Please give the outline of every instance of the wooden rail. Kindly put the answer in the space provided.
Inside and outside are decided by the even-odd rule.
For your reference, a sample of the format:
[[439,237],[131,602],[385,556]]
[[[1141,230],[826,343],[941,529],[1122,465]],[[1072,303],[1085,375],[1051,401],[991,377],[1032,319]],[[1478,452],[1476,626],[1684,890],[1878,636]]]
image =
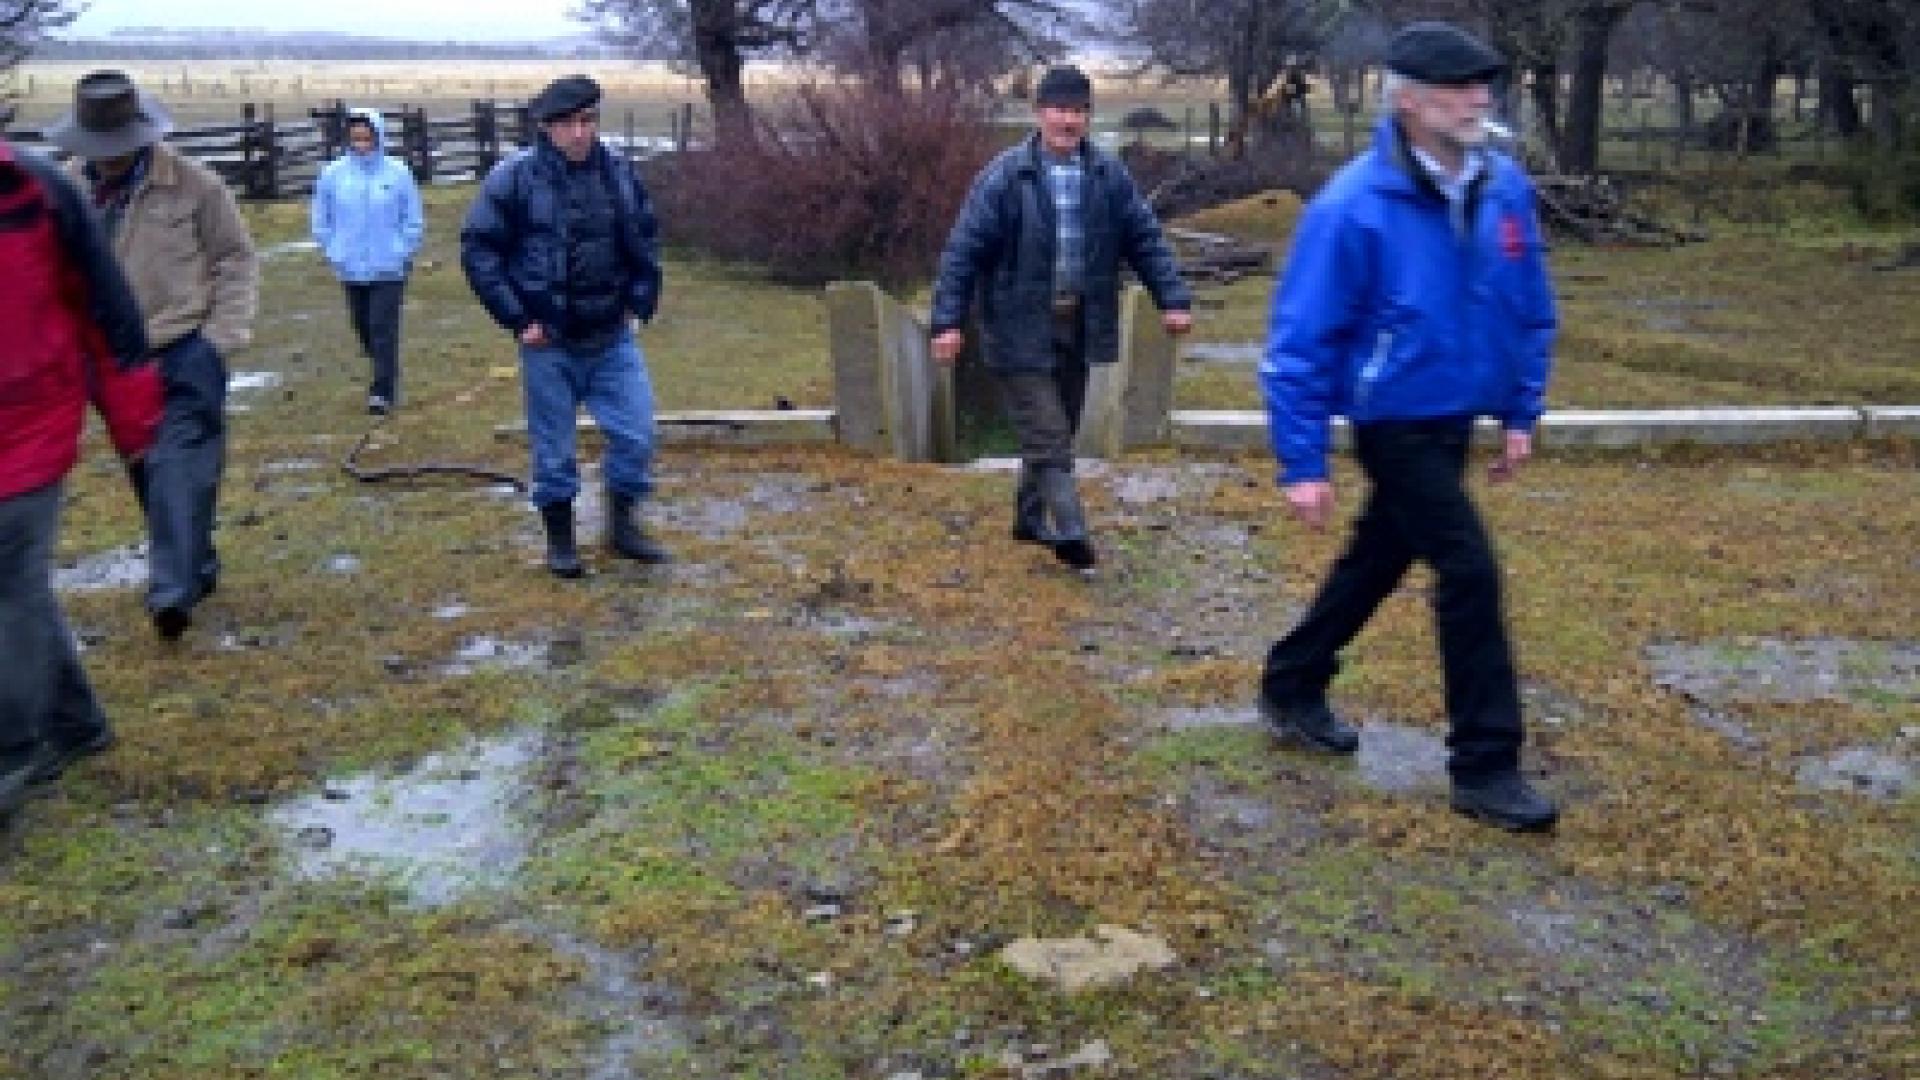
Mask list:
[[[176,129],[166,141],[182,154],[208,165],[245,200],[268,200],[309,197],[324,166],[344,152],[348,108],[342,100],[289,121],[277,118],[273,105],[242,104],[240,122]],[[423,107],[402,106],[383,110],[387,134],[387,153],[406,162],[421,185],[467,182],[482,177],[505,155],[532,142],[535,130],[524,103],[476,99],[463,115],[430,117]],[[673,132],[665,138],[637,137],[630,111],[623,122],[609,121],[602,135],[610,146],[637,161],[686,148],[691,138],[692,108],[688,106],[673,113]],[[67,156],[35,130],[9,130],[5,137],[60,158]]]

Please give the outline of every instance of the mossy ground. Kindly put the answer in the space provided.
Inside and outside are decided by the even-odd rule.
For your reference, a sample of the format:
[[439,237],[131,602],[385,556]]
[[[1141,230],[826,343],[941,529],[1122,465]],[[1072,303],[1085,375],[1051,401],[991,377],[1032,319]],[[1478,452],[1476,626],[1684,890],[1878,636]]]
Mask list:
[[[258,348],[237,365],[285,376],[236,417],[220,535],[227,571],[184,644],[153,641],[130,590],[68,595],[94,679],[123,741],[31,806],[0,844],[0,1075],[27,1077],[446,1077],[1007,1075],[1001,1055],[1108,1041],[1116,1075],[1142,1077],[1895,1077],[1920,1071],[1915,1027],[1920,804],[1799,788],[1793,762],[1836,746],[1887,745],[1920,720],[1915,694],[1879,693],[1795,705],[1724,705],[1754,736],[1738,744],[1695,720],[1695,703],[1656,687],[1643,650],[1652,641],[1913,640],[1920,501],[1912,446],[1548,460],[1483,497],[1507,561],[1509,609],[1535,720],[1530,759],[1568,808],[1556,838],[1508,838],[1447,814],[1443,787],[1381,792],[1343,765],[1279,749],[1248,725],[1179,728],[1173,709],[1245,710],[1266,639],[1304,602],[1339,541],[1286,524],[1262,462],[1131,461],[1086,483],[1110,567],[1089,585],[1005,536],[1009,478],[813,451],[665,453],[659,515],[682,563],[655,572],[596,561],[588,581],[561,584],[539,571],[533,519],[516,499],[458,482],[364,487],[329,468],[364,427],[362,375],[334,291],[309,253],[269,261]],[[299,878],[262,805],[309,794],[355,768],[395,769],[463,739],[535,731],[526,864],[440,908],[417,907],[391,881]],[[827,380],[815,299],[681,260],[647,347],[665,406],[825,402]],[[450,248],[459,193],[433,193],[434,236],[408,306],[407,400],[377,454],[381,461],[461,460],[520,470],[520,450],[491,433],[519,412],[512,352],[465,297]],[[1339,700],[1363,720],[1439,733],[1442,701],[1422,579],[1413,579],[1354,649]],[[1119,989],[1069,997],[1021,979],[991,958],[1010,937],[1072,933],[1114,922],[1166,936],[1182,961]],[[74,559],[134,541],[139,527],[115,465],[96,456],[73,477],[61,553]],[[567,643],[563,661],[457,677],[442,665],[473,635]],[[265,244],[298,235],[292,207],[253,212]],[[1137,475],[1173,480],[1160,497],[1126,489]]]

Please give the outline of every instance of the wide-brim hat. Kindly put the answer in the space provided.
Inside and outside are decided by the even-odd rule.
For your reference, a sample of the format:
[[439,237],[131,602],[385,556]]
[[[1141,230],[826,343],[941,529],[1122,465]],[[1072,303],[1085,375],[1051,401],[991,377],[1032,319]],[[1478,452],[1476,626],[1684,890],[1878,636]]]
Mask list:
[[77,156],[91,160],[123,157],[155,144],[172,131],[172,118],[156,99],[136,86],[129,76],[119,71],[98,71],[85,76],[75,85],[73,110],[44,129],[45,140]]

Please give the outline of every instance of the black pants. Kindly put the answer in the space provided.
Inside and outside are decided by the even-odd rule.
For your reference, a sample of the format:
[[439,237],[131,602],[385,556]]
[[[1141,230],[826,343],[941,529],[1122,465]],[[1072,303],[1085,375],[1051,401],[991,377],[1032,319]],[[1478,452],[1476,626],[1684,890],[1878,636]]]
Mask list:
[[197,331],[161,350],[160,359],[165,396],[164,415],[156,441],[146,457],[146,508],[149,538],[149,611],[171,608],[190,610],[218,578],[219,564],[212,537],[218,492],[224,468],[227,369],[218,351]]
[[1436,573],[1433,607],[1444,667],[1452,775],[1470,778],[1517,767],[1523,732],[1516,679],[1501,606],[1500,573],[1487,533],[1463,485],[1471,426],[1466,420],[1386,422],[1356,428],[1357,459],[1373,486],[1351,539],[1300,624],[1270,649],[1262,690],[1274,703],[1312,702],[1324,694],[1338,667],[1338,653],[1354,638],[1418,558]]
[[406,281],[397,280],[363,283],[343,283],[353,326],[364,353],[371,362],[373,375],[368,394],[381,398],[390,404],[398,404],[401,317]]

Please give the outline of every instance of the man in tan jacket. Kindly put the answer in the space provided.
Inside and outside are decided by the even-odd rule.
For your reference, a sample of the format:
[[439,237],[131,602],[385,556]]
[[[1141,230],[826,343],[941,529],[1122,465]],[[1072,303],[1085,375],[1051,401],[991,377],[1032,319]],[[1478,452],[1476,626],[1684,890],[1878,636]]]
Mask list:
[[165,111],[122,72],[104,71],[86,75],[76,86],[74,111],[47,130],[46,139],[74,154],[73,170],[85,181],[144,314],[148,338],[158,357],[165,387],[165,414],[158,440],[133,478],[148,515],[150,576],[147,605],[159,635],[175,640],[190,626],[193,607],[217,586],[219,566],[212,538],[225,443],[226,359],[249,343],[257,299],[258,269],[254,248],[234,199],[216,173],[159,142],[171,127]]

